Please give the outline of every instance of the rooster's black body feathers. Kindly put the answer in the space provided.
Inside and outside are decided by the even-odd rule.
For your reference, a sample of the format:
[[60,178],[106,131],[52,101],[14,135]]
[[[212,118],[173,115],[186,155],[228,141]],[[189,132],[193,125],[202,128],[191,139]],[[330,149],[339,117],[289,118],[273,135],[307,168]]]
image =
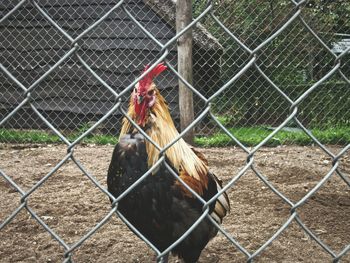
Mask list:
[[[150,241],[154,245],[161,251],[165,250],[193,225],[202,213],[202,204],[199,200],[189,193],[185,193],[183,188],[179,186],[176,178],[162,164],[119,202],[118,209],[128,221]],[[143,175],[148,171],[147,155],[144,138],[140,133],[134,134],[127,134],[121,137],[114,150],[107,177],[108,191],[116,198]],[[183,241],[172,250],[172,253],[184,259],[186,263],[197,261],[202,250],[206,245],[210,239],[216,235],[217,231],[216,227],[206,217]],[[208,185],[202,196],[203,200],[208,200],[217,193],[218,186],[219,182],[214,175],[208,173]],[[215,202],[209,207],[209,214],[214,213]]]

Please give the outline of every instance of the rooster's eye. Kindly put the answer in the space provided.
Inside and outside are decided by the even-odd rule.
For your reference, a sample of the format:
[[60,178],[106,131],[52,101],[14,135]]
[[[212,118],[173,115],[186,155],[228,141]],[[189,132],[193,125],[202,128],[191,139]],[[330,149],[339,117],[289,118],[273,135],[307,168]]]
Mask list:
[[154,90],[150,90],[146,93],[150,96],[154,95]]

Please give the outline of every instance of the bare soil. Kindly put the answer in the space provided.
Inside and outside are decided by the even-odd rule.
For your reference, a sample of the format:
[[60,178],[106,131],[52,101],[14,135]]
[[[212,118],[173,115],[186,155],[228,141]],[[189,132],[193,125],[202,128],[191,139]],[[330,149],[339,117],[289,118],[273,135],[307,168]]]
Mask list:
[[[111,207],[108,197],[93,184],[75,164],[72,160],[69,160],[35,191],[29,195],[27,204],[53,231],[69,245],[75,243],[108,214]],[[229,194],[232,211],[224,220],[223,228],[250,253],[254,253],[261,246],[287,221],[291,214],[289,205],[269,189],[256,175],[253,170],[249,169],[230,189]],[[316,147],[283,146],[275,148],[261,148],[254,157],[254,166],[272,185],[292,202],[296,203],[306,195],[332,168],[332,161],[323,151]],[[297,209],[298,215],[305,225],[333,251],[337,254],[350,244],[350,188],[335,172],[331,177],[310,199]],[[0,231],[0,262],[63,262],[64,249],[24,208],[15,218]],[[132,234],[115,214],[99,230],[74,251],[73,258],[75,262],[154,262],[155,254],[145,243]],[[26,192],[54,168],[68,154],[64,145],[20,145],[0,144],[0,169]],[[294,219],[285,231],[258,256],[254,262],[331,262],[333,257],[305,233]],[[201,149],[209,159],[211,170],[227,184],[246,165],[247,155],[237,147]],[[114,146],[79,145],[75,150],[74,156],[83,166],[102,186],[106,188],[106,173]],[[248,258],[220,233],[208,245],[202,254],[199,263],[221,262],[244,262]],[[8,218],[20,204],[20,194],[0,175],[0,223]],[[339,169],[349,181],[350,159],[348,151],[341,159]],[[342,148],[337,146],[328,146],[336,155]],[[341,262],[350,262],[350,251],[343,257]],[[170,262],[177,262],[177,258],[171,258]]]

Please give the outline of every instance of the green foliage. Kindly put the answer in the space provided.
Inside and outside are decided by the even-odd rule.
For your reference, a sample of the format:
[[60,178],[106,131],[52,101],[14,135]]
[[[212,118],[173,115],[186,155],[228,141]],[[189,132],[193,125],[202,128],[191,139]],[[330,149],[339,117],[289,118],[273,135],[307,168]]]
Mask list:
[[[289,0],[245,0],[241,1],[223,0],[212,1],[215,12],[225,24],[232,25],[236,27],[240,32],[244,32],[249,28],[256,28],[256,33],[253,37],[257,36],[259,31],[267,33],[280,23],[282,17],[287,16],[294,11],[295,5]],[[334,1],[324,0],[311,0],[306,2],[303,8],[303,17],[308,18],[312,18],[317,17],[317,20],[308,21],[311,25],[329,31],[346,33],[350,33],[350,2],[347,0],[338,0]],[[199,15],[207,7],[208,0],[193,0],[193,12],[195,17]]]
[[350,2],[347,0],[337,0],[335,1],[321,0],[308,1],[307,6],[315,16],[319,17],[323,24],[325,24],[333,31],[345,33],[350,33]]
[[[257,52],[257,64],[266,75],[293,101],[297,99],[332,69],[335,63],[335,58],[306,28],[300,20],[296,19],[284,29],[282,33]],[[223,124],[229,127],[240,126],[267,125],[277,125],[283,121],[289,113],[290,103],[268,83],[256,69],[251,68],[213,102],[213,111]],[[218,0],[213,2],[213,13],[236,37],[251,49],[255,48],[284,25],[296,12],[295,5],[290,0],[246,0],[242,1]],[[298,118],[309,128],[327,128],[337,125],[348,125],[350,118],[350,93],[349,86],[339,74],[336,74],[319,87],[302,102],[298,110]],[[316,33],[328,47],[332,48],[332,43],[343,37],[337,37],[335,33],[350,33],[350,1],[344,0],[331,1],[321,0],[310,0],[301,6],[301,16],[304,20]],[[221,58],[221,82],[218,86],[224,85],[244,67],[252,57],[218,25],[210,16],[206,16],[200,21],[220,43],[223,47],[223,54]],[[198,15],[206,8],[208,1],[204,0],[194,0],[194,16]],[[342,70],[345,75],[349,76],[349,55],[342,59]]]
[[[227,127],[265,125],[277,126],[281,123],[289,116],[291,104],[269,84],[265,81],[261,79],[258,86],[252,85],[247,87],[243,84],[237,83],[234,88],[230,89],[225,92],[214,101],[212,107],[214,113],[222,124]],[[347,83],[330,81],[319,86],[316,90],[311,93],[299,104],[298,109],[297,116],[300,121],[309,128],[329,128],[337,125],[343,126],[350,125],[350,89]],[[308,84],[291,86],[284,92],[294,101],[297,99],[313,85],[313,82]]]

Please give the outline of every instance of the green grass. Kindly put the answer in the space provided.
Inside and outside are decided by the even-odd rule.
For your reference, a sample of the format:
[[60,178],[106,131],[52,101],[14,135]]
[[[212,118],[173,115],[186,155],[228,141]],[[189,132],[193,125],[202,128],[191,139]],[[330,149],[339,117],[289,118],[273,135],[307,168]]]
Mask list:
[[[52,134],[42,131],[26,131],[16,130],[0,129],[0,142],[13,143],[62,143],[62,140],[56,135]],[[88,143],[103,144],[101,145],[108,144],[116,144],[118,140],[116,136],[106,135],[89,135],[82,140],[82,143]],[[67,136],[68,140],[71,142],[78,138],[81,133],[73,133]]]
[[[56,135],[41,131],[26,131],[16,130],[0,129],[0,142],[13,143],[62,143],[61,139]],[[228,130],[245,146],[254,146],[258,144],[268,136],[273,130],[266,127],[257,127],[245,128],[232,128]],[[344,145],[350,143],[350,127],[335,127],[322,130],[318,129],[313,129],[312,132],[316,138],[324,144],[340,144]],[[266,146],[289,145],[308,145],[313,144],[311,138],[301,131],[291,131],[281,130],[265,144]],[[222,132],[219,132],[213,135],[204,137],[195,137],[195,143],[197,146],[208,147],[219,147],[233,145],[237,145],[229,136]],[[117,144],[117,136],[105,135],[90,135],[82,140],[82,143],[107,144]],[[68,140],[72,142],[82,133],[80,132],[76,132],[67,136]]]
[[52,135],[48,133],[40,131],[26,131],[16,130],[0,129],[0,142],[17,143],[56,143],[61,142],[60,138],[56,135]]
[[[229,129],[230,133],[241,142],[244,146],[254,146],[258,144],[274,131],[265,127],[252,127],[250,128],[233,128]],[[312,129],[311,132],[322,144],[346,144],[350,143],[350,127],[336,127],[322,130],[318,129]],[[309,145],[313,143],[313,141],[307,134],[302,131],[288,131],[282,130],[276,134],[265,144],[266,146],[289,145]],[[228,135],[222,132],[220,132],[210,136],[195,138],[195,142],[198,146],[207,147],[216,147],[233,145],[237,145]]]

